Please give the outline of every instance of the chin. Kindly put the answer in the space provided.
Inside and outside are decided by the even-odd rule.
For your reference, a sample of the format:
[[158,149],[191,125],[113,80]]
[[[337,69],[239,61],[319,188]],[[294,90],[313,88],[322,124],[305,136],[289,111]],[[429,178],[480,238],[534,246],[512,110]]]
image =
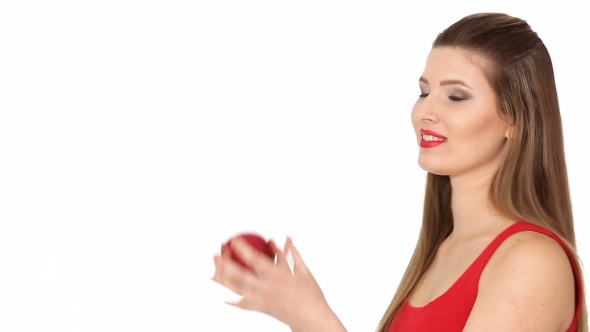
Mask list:
[[441,165],[438,165],[424,161],[420,159],[419,159],[418,163],[421,168],[426,171],[433,174],[443,176],[448,176],[452,174],[452,170],[448,169],[448,167],[445,167]]

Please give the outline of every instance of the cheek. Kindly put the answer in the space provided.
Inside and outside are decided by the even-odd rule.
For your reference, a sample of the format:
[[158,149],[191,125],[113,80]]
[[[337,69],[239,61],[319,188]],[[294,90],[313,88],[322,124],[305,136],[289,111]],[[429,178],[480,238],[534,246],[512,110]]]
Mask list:
[[456,142],[459,143],[460,149],[469,154],[495,154],[502,145],[504,141],[505,131],[504,125],[500,119],[492,117],[483,117],[481,118],[454,122],[454,131],[455,134]]

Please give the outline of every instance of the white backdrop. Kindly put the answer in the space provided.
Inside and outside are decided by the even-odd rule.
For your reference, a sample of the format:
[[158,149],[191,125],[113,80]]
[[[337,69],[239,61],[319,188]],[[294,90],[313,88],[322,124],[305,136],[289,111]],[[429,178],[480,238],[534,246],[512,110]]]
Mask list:
[[418,82],[432,41],[440,31],[467,14],[485,11],[503,12],[526,19],[546,43],[554,63],[564,123],[567,154],[580,256],[590,261],[589,206],[584,199],[590,181],[587,176],[588,78],[590,74],[586,44],[589,29],[580,5],[563,0],[543,8],[537,1],[496,1],[495,5],[479,5],[472,1],[409,1],[397,4],[392,1],[115,1],[5,1],[0,4],[0,331],[289,331],[270,317],[229,307],[222,302],[227,293],[212,284],[213,255],[228,237],[242,231],[254,231],[283,243],[285,235],[291,235],[335,310],[350,331],[373,331],[395,290],[414,247],[421,218],[425,173],[417,166],[417,151],[409,114],[419,93]]

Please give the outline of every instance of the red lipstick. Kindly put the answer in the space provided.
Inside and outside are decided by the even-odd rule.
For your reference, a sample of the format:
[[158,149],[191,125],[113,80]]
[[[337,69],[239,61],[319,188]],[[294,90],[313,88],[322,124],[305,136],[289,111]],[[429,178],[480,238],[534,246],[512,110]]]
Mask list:
[[430,130],[420,129],[420,132],[424,135],[430,135],[439,138],[443,139],[447,139],[446,137],[436,132]]
[[440,139],[444,139],[444,141],[426,141],[422,138],[420,142],[420,147],[423,148],[432,148],[440,145],[446,142],[446,137],[436,132],[430,130],[420,129],[420,132],[424,135],[428,135],[439,138]]

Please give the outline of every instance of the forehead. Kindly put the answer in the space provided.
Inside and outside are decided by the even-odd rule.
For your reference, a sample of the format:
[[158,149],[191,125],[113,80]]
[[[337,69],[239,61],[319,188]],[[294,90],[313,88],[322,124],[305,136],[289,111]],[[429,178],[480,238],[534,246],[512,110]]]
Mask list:
[[437,85],[437,83],[443,80],[461,80],[473,88],[485,88],[488,84],[484,73],[479,63],[480,59],[464,50],[457,48],[442,47],[438,48],[433,48],[429,54],[426,62],[426,66],[422,76],[428,81],[431,86]]

